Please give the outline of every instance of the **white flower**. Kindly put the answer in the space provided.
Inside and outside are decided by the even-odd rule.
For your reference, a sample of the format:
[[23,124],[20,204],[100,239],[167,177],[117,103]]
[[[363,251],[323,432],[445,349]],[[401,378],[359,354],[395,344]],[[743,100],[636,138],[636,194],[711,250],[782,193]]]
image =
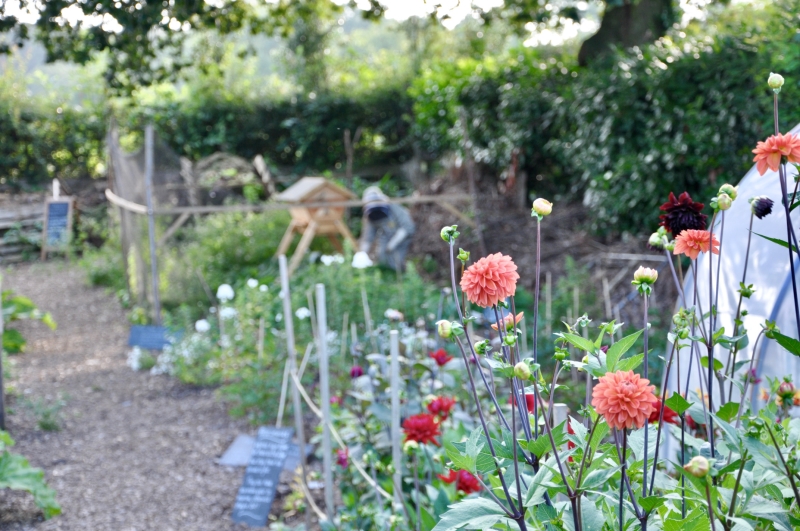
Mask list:
[[264,284],[263,284],[259,286],[259,291],[263,293],[268,291],[268,286]]
[[204,333],[209,331],[210,329],[210,322],[205,319],[201,319],[195,322],[195,330],[200,333]]
[[139,371],[141,367],[141,362],[142,350],[138,347],[134,347],[128,354],[127,361],[128,366],[135,371]]
[[329,266],[335,263],[339,264],[344,263],[344,257],[339,254],[334,255],[321,255],[320,260],[325,266]]
[[236,316],[238,312],[235,308],[229,307],[223,307],[220,311],[220,317],[225,320],[230,319]]
[[218,288],[216,295],[217,299],[223,302],[232,300],[234,297],[234,291],[232,287],[228,284],[221,284]]
[[250,278],[247,282],[247,286],[250,288],[255,289],[259,284],[257,280],[253,278]]
[[302,320],[307,318],[311,316],[311,312],[308,308],[304,307],[301,307],[296,310],[295,314],[298,319]]
[[404,317],[404,315],[399,311],[391,308],[386,310],[384,315],[387,319],[395,321],[402,321]]
[[355,254],[353,258],[352,265],[353,268],[364,269],[373,265],[372,261],[369,257],[366,252],[360,251]]

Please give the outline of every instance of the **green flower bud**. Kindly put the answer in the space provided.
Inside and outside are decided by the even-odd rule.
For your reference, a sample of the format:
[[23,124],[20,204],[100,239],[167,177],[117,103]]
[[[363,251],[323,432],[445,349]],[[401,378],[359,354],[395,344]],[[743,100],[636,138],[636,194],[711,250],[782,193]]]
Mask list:
[[515,365],[514,370],[514,375],[519,379],[524,381],[530,379],[531,375],[531,371],[529,365],[524,362],[520,362]]
[[641,266],[634,272],[634,277],[633,284],[636,285],[647,284],[651,285],[655,283],[658,277],[658,272],[654,269]]
[[482,340],[475,343],[474,347],[477,354],[484,355],[491,349],[489,340]]
[[682,340],[683,340],[687,339],[689,334],[689,330],[685,328],[682,328],[678,333],[678,337]]
[[504,342],[504,344],[510,347],[515,345],[517,341],[516,336],[512,334],[508,334],[503,338]]
[[467,260],[468,262],[470,257],[470,252],[466,251],[465,250],[460,248],[457,257],[462,263],[462,264],[466,264]]
[[708,473],[710,469],[710,465],[708,461],[705,457],[699,456],[694,456],[688,464],[683,467],[689,474],[697,478],[704,478]]
[[724,193],[720,193],[717,198],[717,206],[719,210],[724,211],[730,209],[733,201],[729,195]]
[[540,217],[544,217],[550,214],[552,211],[553,204],[547,200],[543,198],[537,198],[533,203],[533,213]]
[[414,453],[419,447],[419,446],[418,442],[411,440],[409,440],[405,442],[403,446],[403,450],[405,454],[410,455]]
[[657,232],[650,235],[648,242],[649,245],[654,248],[659,249],[663,248],[664,243],[661,235]]
[[565,360],[568,356],[568,352],[566,350],[562,349],[557,349],[555,353],[554,354],[554,359],[561,361]]
[[722,185],[719,190],[719,194],[727,194],[732,200],[736,200],[738,195],[738,188],[726,183],[726,184]]
[[440,337],[444,339],[449,339],[452,335],[452,323],[447,320],[441,320],[436,323],[437,325],[437,330]]
[[774,91],[779,92],[784,83],[784,78],[779,74],[771,73],[768,79],[768,83],[769,87],[773,89]]
[[457,230],[457,225],[453,225],[451,226],[446,226],[442,228],[440,234],[443,240],[448,243],[453,243],[457,239],[460,234]]

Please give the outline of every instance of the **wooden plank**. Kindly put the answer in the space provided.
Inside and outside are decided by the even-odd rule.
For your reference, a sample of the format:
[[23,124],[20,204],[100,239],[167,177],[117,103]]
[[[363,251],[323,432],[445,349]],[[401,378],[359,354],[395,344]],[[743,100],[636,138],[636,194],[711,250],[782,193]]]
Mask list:
[[[287,210],[298,208],[318,208],[322,207],[335,208],[347,208],[364,206],[366,202],[359,200],[350,200],[348,201],[312,202],[287,204],[274,202],[258,204],[226,205],[212,205],[192,207],[180,207],[158,208],[154,209],[155,215],[177,215],[185,213],[196,214],[202,214],[226,212],[254,212]],[[417,196],[392,198],[385,202],[395,204],[419,204],[445,202],[450,203],[471,201],[471,197],[467,194],[448,194],[447,195]],[[109,202],[126,210],[140,214],[146,214],[147,210],[145,206],[122,199],[111,191],[107,189],[105,193]]]

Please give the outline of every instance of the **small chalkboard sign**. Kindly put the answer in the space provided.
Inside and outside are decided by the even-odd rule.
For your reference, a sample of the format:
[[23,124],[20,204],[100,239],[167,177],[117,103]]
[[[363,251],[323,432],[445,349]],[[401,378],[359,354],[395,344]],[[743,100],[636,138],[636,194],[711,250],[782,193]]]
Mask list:
[[279,481],[280,474],[284,467],[284,463],[292,446],[291,438],[294,430],[290,428],[260,427],[258,433],[249,463],[233,509],[232,518],[234,522],[247,524],[253,527],[265,527]]
[[72,228],[73,208],[73,199],[70,197],[64,197],[54,198],[46,198],[43,230],[42,259],[45,260],[47,252],[56,251],[62,251],[66,250],[70,240]]

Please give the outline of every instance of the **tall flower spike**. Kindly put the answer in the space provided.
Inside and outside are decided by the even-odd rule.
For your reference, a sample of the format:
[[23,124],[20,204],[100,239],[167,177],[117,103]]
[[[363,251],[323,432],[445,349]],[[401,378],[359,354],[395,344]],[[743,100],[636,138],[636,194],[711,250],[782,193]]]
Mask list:
[[465,271],[460,283],[462,290],[469,301],[485,308],[491,307],[515,293],[517,280],[520,278],[516,266],[510,257],[497,253],[482,258],[471,266]]
[[670,191],[668,201],[659,208],[666,213],[660,215],[660,225],[674,235],[678,235],[685,230],[702,230],[706,228],[707,216],[701,212],[705,204],[693,201],[690,195],[686,192],[681,193],[677,199],[674,194]]

